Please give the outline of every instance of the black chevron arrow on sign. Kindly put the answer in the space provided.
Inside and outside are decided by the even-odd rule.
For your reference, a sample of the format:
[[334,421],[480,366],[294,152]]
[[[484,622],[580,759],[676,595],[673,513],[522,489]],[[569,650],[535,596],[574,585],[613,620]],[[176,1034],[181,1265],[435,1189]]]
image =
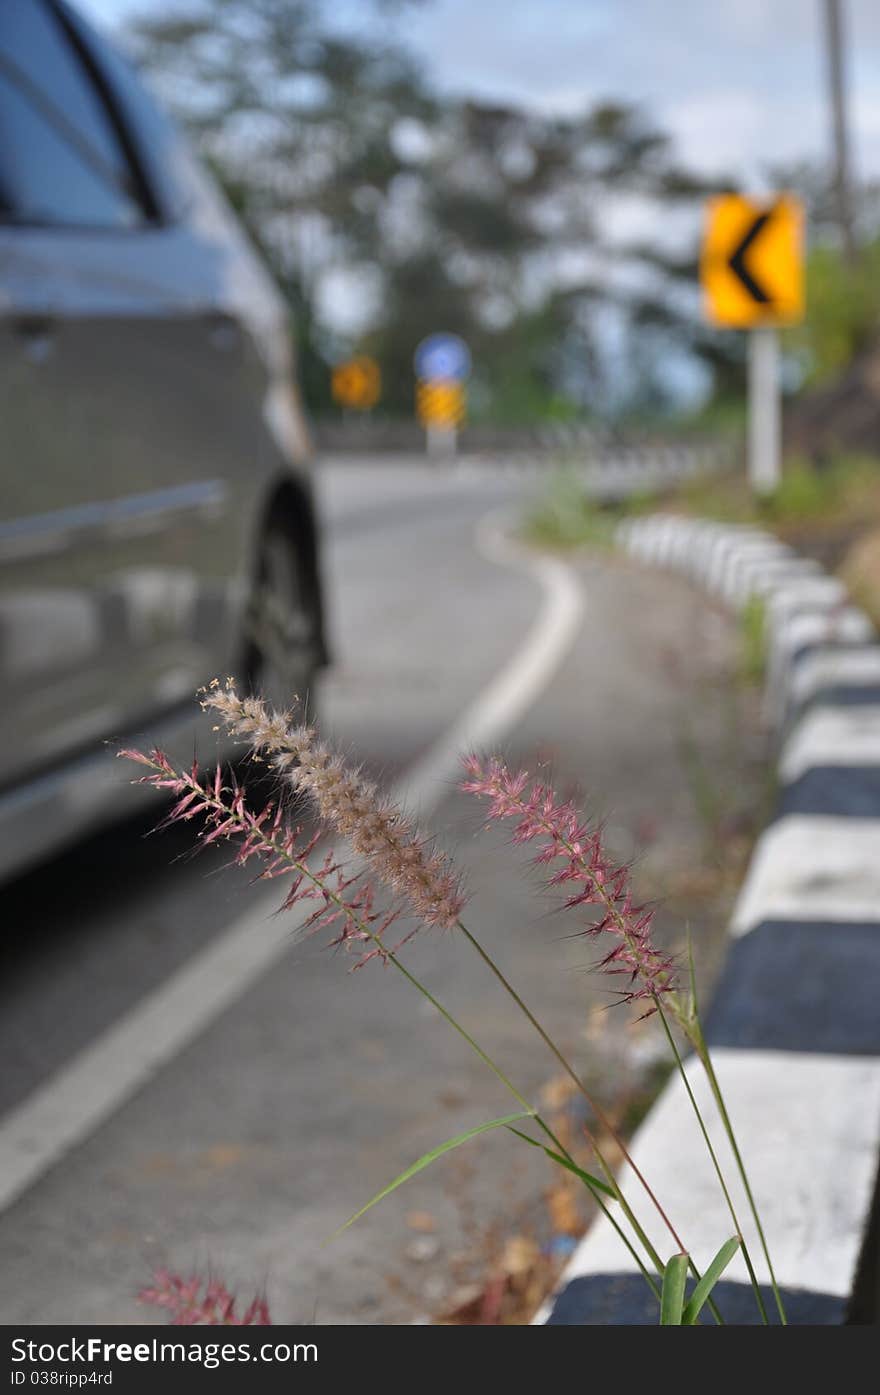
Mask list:
[[760,214],[755,218],[733,252],[728,259],[728,265],[754,300],[760,304],[770,304],[772,298],[754,278],[745,263],[745,256],[771,218],[772,210]]

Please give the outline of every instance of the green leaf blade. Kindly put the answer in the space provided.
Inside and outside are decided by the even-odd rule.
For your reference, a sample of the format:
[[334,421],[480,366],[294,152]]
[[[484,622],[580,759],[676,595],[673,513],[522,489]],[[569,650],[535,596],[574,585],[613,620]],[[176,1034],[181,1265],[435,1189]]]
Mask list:
[[529,1135],[508,1124],[508,1131],[533,1147],[543,1149],[543,1145],[537,1140],[533,1138]]
[[534,1111],[521,1111],[514,1114],[495,1119],[474,1127],[442,1143],[418,1159],[381,1190],[334,1232],[330,1239],[338,1236],[374,1206],[441,1156],[479,1135],[498,1128],[508,1127],[517,1122],[534,1117]]
[[672,1256],[665,1266],[662,1286],[660,1320],[660,1325],[682,1325],[682,1317],[684,1305],[686,1280],[688,1271],[689,1257],[684,1252]]
[[585,1182],[590,1189],[595,1189],[616,1200],[616,1194],[612,1188],[603,1181],[582,1169],[560,1154],[545,1146],[540,1145],[549,1158]]
[[580,1168],[571,1160],[514,1127],[508,1126],[510,1132],[528,1144],[543,1151],[547,1157],[570,1172],[584,1182],[591,1190],[595,1189],[612,1199],[616,1199],[616,1194],[613,1188],[600,1179]]
[[694,1325],[697,1321],[700,1312],[715,1285],[741,1245],[740,1237],[734,1236],[723,1244],[695,1288],[682,1313],[682,1325]]

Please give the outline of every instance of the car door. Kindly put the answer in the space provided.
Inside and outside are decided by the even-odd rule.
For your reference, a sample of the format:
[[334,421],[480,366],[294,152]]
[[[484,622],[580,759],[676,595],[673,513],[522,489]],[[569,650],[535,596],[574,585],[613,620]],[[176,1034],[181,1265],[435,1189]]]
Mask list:
[[196,248],[190,229],[161,206],[107,83],[65,9],[49,0],[5,0],[0,9],[0,119],[5,137],[0,159],[0,401],[4,454],[0,483],[0,665],[9,720],[0,725],[0,780],[6,782],[143,721],[190,695],[228,655],[242,541],[244,461],[259,448],[259,411],[243,410],[243,400],[259,402],[263,369],[216,294],[223,237]]
[[0,296],[0,419],[3,443],[0,476],[0,669],[5,693],[4,720],[0,727],[0,777],[5,782],[96,736],[112,719],[114,653],[121,648],[123,625],[101,594],[103,558],[99,541],[109,501],[99,450],[84,458],[81,442],[72,437],[76,412],[69,389],[71,347],[59,324],[72,289],[64,251],[67,232],[127,230],[145,216],[113,133],[94,94],[77,69],[50,12],[32,0],[8,0],[0,9]]

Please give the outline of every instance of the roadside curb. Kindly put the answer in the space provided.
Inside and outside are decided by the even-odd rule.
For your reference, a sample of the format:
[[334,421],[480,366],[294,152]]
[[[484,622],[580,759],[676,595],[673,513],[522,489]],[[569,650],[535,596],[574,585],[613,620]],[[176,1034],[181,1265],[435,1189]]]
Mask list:
[[[849,603],[842,583],[771,535],[752,527],[661,515],[622,522],[616,543],[639,561],[683,572],[736,612],[760,600],[764,619],[767,718],[778,739],[778,798],[774,817],[757,842],[731,921],[729,953],[706,1020],[706,1035],[750,1173],[790,1322],[825,1325],[845,1322],[872,1207],[880,1144],[880,1023],[876,987],[880,962],[880,643],[866,614]],[[672,1077],[634,1138],[632,1152],[700,1265],[705,1266],[732,1228],[679,1077]],[[656,1323],[651,1296],[608,1222],[600,1217],[576,1249],[557,1291],[536,1320],[558,1325]],[[716,1291],[728,1322],[758,1320],[744,1265],[738,1256]],[[669,1251],[669,1236],[652,1222],[626,1168],[620,1181],[661,1255]],[[700,1105],[715,1118],[701,1075],[687,1070]],[[729,1154],[722,1132],[709,1126],[722,1162]],[[748,1214],[743,1197],[733,1188],[740,1218]],[[748,1225],[745,1232],[754,1256],[761,1253]]]

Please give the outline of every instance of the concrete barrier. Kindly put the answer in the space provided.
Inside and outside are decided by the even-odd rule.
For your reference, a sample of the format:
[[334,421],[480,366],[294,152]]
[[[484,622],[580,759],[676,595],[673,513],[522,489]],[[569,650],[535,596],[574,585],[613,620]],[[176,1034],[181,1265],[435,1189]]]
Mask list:
[[[848,602],[841,584],[773,538],[752,528],[667,516],[652,516],[620,524],[617,542],[635,558],[683,571],[738,611],[757,598],[763,603],[767,665],[767,714],[777,733],[779,794],[774,819],[758,840],[732,919],[729,951],[706,1021],[706,1033],[753,1185],[790,1322],[835,1325],[846,1322],[872,1209],[880,1150],[880,691],[880,648],[868,616]],[[680,1079],[673,1076],[633,1140],[633,1154],[700,1265],[706,1265],[732,1227]],[[540,1320],[553,1324],[655,1323],[657,1306],[611,1227],[601,1217],[584,1237]],[[715,1293],[727,1321],[750,1323],[758,1320],[744,1265],[738,1256]],[[699,1069],[691,1059],[687,1069],[723,1164],[731,1159]],[[621,1180],[661,1255],[670,1247],[625,1169]],[[725,1167],[758,1271],[761,1252],[732,1165]]]

